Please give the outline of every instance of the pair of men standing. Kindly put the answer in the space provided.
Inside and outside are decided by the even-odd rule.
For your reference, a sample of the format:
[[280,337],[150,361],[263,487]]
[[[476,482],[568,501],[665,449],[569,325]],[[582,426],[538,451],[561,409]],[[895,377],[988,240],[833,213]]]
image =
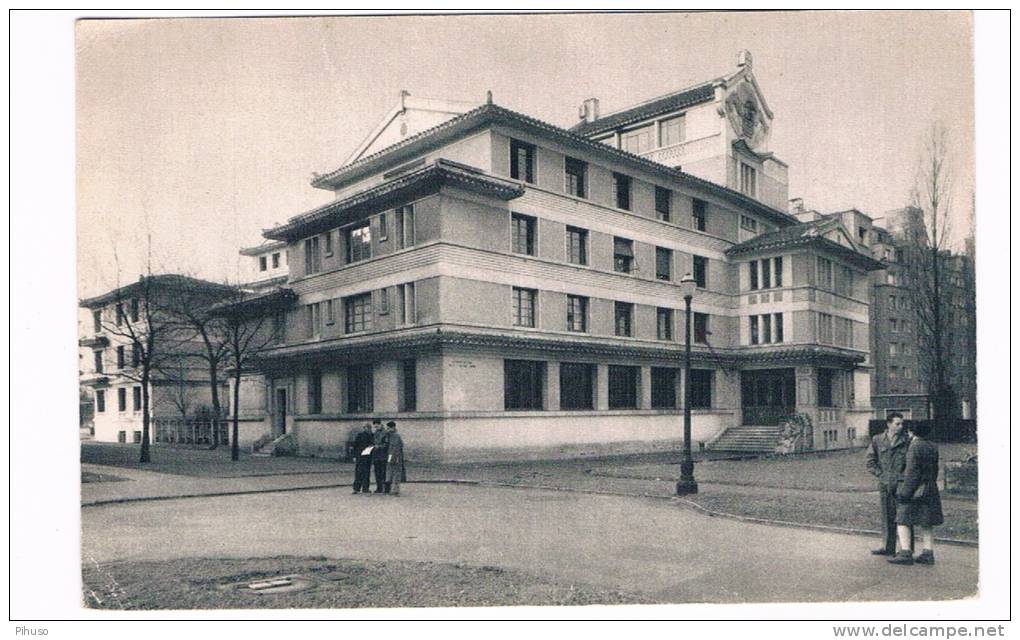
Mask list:
[[375,493],[388,493],[392,495],[399,495],[400,482],[405,479],[402,437],[397,433],[395,421],[388,422],[384,431],[381,420],[375,419],[371,424],[366,423],[354,439],[354,453],[356,457],[354,493],[370,494],[371,474],[374,467],[376,483]]

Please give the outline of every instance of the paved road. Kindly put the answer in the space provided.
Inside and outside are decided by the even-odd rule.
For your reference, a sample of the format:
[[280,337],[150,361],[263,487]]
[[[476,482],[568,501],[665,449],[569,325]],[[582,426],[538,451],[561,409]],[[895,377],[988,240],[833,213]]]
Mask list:
[[579,582],[644,594],[665,602],[750,602],[951,599],[968,597],[976,592],[978,564],[977,549],[946,546],[937,549],[938,566],[895,567],[867,553],[874,540],[867,537],[758,525],[705,516],[665,500],[578,494],[543,490],[451,485],[410,485],[401,498],[350,495],[347,488],[94,506],[82,509],[83,562],[190,557],[267,557],[282,555],[441,561],[501,566],[546,576],[560,582]]

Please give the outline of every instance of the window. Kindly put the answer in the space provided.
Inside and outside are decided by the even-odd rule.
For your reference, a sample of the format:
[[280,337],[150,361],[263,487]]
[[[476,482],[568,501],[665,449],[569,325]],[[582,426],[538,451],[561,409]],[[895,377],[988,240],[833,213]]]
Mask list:
[[379,239],[380,243],[388,240],[388,233],[386,213],[380,213],[378,217]]
[[660,280],[669,281],[672,279],[672,250],[661,247],[656,247],[656,278]]
[[667,222],[671,220],[671,190],[657,186],[655,188],[655,209],[658,219]]
[[772,287],[771,279],[771,260],[765,259],[761,261],[761,272],[762,289],[768,289]]
[[641,128],[621,133],[621,148],[626,151],[636,154],[640,154],[649,151],[653,146],[653,129],[650,125]]
[[319,248],[319,236],[306,239],[304,243],[305,263],[305,275],[317,273],[321,270],[321,258]]
[[618,336],[628,337],[632,335],[632,324],[633,304],[618,301],[614,303],[614,319],[615,335]]
[[334,252],[333,247],[333,234],[331,231],[325,233],[322,235],[324,248],[324,252],[326,256],[332,256]]
[[280,253],[278,252],[272,254],[272,268],[275,269],[279,268],[280,264]]
[[105,390],[97,390],[95,393],[96,412],[105,412]]
[[94,328],[94,333],[98,334],[102,332],[102,311],[99,309],[97,309],[92,311]]
[[823,289],[830,290],[833,288],[832,277],[832,263],[827,259],[821,257],[817,257],[817,286]]
[[359,261],[371,258],[371,232],[369,223],[365,222],[359,226],[347,229],[345,233],[346,245],[346,263],[349,264]]
[[608,396],[608,409],[627,409],[638,408],[638,389],[639,367],[630,366],[609,365],[608,370],[609,383]]
[[309,414],[322,414],[322,375],[320,371],[312,370],[308,375],[307,409]]
[[651,406],[653,409],[662,408],[677,408],[676,395],[677,380],[679,369],[651,367]]
[[398,294],[400,305],[400,324],[406,325],[415,324],[417,320],[416,311],[415,284],[410,282],[402,285],[398,285]]
[[566,226],[567,242],[567,253],[568,261],[573,264],[583,265],[587,265],[587,248],[588,234],[587,230],[575,227]]
[[259,271],[266,271],[268,268],[268,261],[266,256],[259,256]]
[[560,363],[560,410],[575,410],[594,409],[594,393],[595,365],[586,363]]
[[125,368],[126,361],[125,356],[125,346],[121,345],[116,348],[116,358],[117,370]]
[[834,407],[834,395],[833,391],[835,370],[822,368],[817,370],[817,398],[818,406],[823,407]]
[[326,317],[325,321],[326,325],[335,325],[335,304],[333,299],[330,299],[325,302],[326,306]]
[[366,293],[348,297],[344,299],[345,333],[353,333],[361,331],[366,331],[371,329],[372,314],[372,302],[370,293]]
[[131,320],[136,323],[139,319],[139,302],[136,298],[131,300],[130,306],[130,310]]
[[894,318],[889,318],[890,329],[890,333],[894,333],[898,332],[899,325],[898,320]]
[[273,316],[273,326],[272,330],[273,340],[276,343],[283,343],[285,339],[286,325],[286,317],[284,312],[278,311]]
[[767,344],[772,342],[772,320],[771,316],[766,314],[761,316],[761,334],[762,342]]
[[389,297],[387,288],[379,289],[379,300],[380,314],[384,315],[389,313]]
[[708,314],[693,312],[693,338],[695,343],[703,344],[707,344],[709,332],[709,318]]
[[511,140],[510,145],[510,172],[511,178],[531,183],[535,182],[534,172],[535,146],[530,144],[515,140]]
[[100,350],[96,350],[94,353],[94,369],[96,373],[103,373],[103,352]]
[[858,234],[859,242],[866,243],[867,237],[867,229],[863,226],[858,226]]
[[756,169],[744,163],[740,163],[740,191],[745,194],[750,196],[755,197],[757,193],[756,188]]
[[664,147],[669,146],[683,142],[685,138],[685,119],[683,115],[663,120],[659,124],[659,143],[660,147]]
[[545,363],[537,361],[509,360],[504,360],[504,404],[506,410],[541,410],[543,406],[543,394]]
[[416,381],[416,359],[407,359],[402,361],[401,368],[401,389],[399,410],[403,412],[417,411],[416,400],[417,395],[416,390],[417,386]]
[[133,342],[132,345],[131,366],[136,368],[140,366],[141,358],[141,345],[137,342]]
[[139,386],[134,386],[132,390],[133,402],[133,411],[137,412],[142,410],[142,388]]
[[753,234],[757,234],[758,226],[757,220],[749,216],[741,215],[740,218],[740,226],[741,230],[749,232]]
[[774,286],[778,288],[783,286],[782,278],[783,272],[783,258],[781,256],[773,258],[773,264]]
[[565,189],[568,194],[581,198],[586,198],[586,180],[587,166],[585,162],[569,157],[565,157]]
[[347,413],[367,413],[373,411],[373,370],[371,365],[358,365],[347,367]]
[[628,239],[618,237],[614,237],[614,271],[622,273],[630,273],[632,270],[634,254],[633,251],[633,242]]
[[822,344],[834,344],[833,325],[833,318],[830,314],[820,313],[818,315],[818,342]]
[[127,389],[122,387],[118,389],[118,412],[125,412],[127,409],[127,399],[126,395]]
[[588,298],[580,296],[568,295],[567,300],[567,315],[566,322],[568,331],[583,332],[587,332],[587,318]]
[[657,308],[657,339],[662,340],[673,340],[673,310],[666,308]]
[[320,303],[306,304],[306,316],[305,331],[306,338],[313,338],[319,335],[321,324],[321,312]]
[[750,324],[750,344],[755,345],[760,344],[759,320],[759,316],[750,316],[749,320]]
[[853,291],[853,272],[851,268],[842,265],[837,272],[838,276],[836,280],[836,293],[846,296],[851,296]]
[[898,355],[898,347],[897,343],[890,343],[889,346],[889,354],[890,356],[894,356]]
[[122,431],[118,431],[118,443],[126,443],[126,431],[120,430]]
[[774,338],[774,342],[781,343],[784,341],[784,317],[782,313],[776,313],[774,316],[773,328]]
[[693,275],[697,288],[708,288],[708,258],[694,255],[693,258]]
[[528,327],[535,327],[535,311],[536,291],[531,289],[527,289],[515,287],[512,289],[513,299],[513,323],[515,326]]
[[514,213],[511,221],[512,229],[512,252],[527,255],[536,255],[536,218]]
[[407,205],[396,209],[395,220],[395,231],[397,235],[397,249],[403,249],[415,245],[415,235],[414,210],[413,205]]
[[690,390],[691,406],[692,409],[707,409],[712,407],[712,387],[714,374],[713,370],[692,369],[690,373],[690,380],[691,386]]
[[125,319],[124,309],[122,303],[116,303],[116,318],[115,320],[116,326],[122,326]]
[[699,199],[693,199],[692,218],[692,225],[695,230],[706,232],[707,224],[707,217],[706,215],[707,203]]
[[758,261],[750,261],[748,264],[749,270],[750,290],[756,290],[759,288],[758,269]]
[[631,178],[625,175],[613,172],[613,182],[615,198],[615,206],[620,209],[626,210],[630,210],[631,206]]

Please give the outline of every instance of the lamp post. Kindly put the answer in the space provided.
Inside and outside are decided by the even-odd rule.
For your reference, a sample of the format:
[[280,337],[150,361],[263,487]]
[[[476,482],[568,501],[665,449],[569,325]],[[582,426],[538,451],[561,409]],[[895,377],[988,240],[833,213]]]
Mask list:
[[696,494],[698,489],[694,476],[694,465],[691,449],[691,317],[691,303],[696,287],[696,282],[689,272],[680,281],[681,292],[685,303],[685,339],[683,421],[683,449],[680,467],[680,478],[676,486],[676,496]]

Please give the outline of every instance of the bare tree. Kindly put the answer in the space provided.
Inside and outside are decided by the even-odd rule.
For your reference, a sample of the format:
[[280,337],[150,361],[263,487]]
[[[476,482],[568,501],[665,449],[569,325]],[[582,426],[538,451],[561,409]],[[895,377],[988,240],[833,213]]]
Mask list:
[[935,123],[928,129],[911,199],[921,218],[905,227],[909,283],[914,299],[920,360],[934,419],[944,421],[954,416],[957,403],[950,382],[949,370],[954,339],[949,304],[950,285],[947,270],[948,244],[951,228],[951,209],[953,184],[947,130],[941,123]]

